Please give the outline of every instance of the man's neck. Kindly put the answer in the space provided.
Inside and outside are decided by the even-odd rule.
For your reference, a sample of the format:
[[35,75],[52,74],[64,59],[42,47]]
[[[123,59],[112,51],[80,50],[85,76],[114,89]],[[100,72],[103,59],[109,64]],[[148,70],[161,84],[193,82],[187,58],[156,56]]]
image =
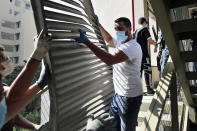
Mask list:
[[128,37],[128,39],[122,43],[122,44],[126,43],[131,40],[133,39],[131,33]]

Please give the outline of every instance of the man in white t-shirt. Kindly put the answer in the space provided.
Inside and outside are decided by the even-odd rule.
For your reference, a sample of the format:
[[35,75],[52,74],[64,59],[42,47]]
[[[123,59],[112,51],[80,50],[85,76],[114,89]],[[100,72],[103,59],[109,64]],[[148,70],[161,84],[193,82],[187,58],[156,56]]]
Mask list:
[[83,43],[92,50],[95,55],[108,65],[113,66],[113,80],[115,92],[112,101],[110,105],[110,115],[115,117],[117,124],[115,128],[119,131],[119,130],[124,131],[135,131],[137,119],[139,111],[141,104],[143,91],[142,87],[142,83],[140,75],[141,64],[142,58],[142,51],[140,45],[135,41],[137,40],[132,39],[131,28],[131,23],[129,19],[125,17],[122,17],[115,20],[116,39],[112,38],[112,36],[100,25],[97,19],[97,24],[99,27],[104,38],[110,45],[115,47],[115,53],[111,54],[101,49],[89,41],[82,30],[80,30],[80,37],[75,40],[79,43]]

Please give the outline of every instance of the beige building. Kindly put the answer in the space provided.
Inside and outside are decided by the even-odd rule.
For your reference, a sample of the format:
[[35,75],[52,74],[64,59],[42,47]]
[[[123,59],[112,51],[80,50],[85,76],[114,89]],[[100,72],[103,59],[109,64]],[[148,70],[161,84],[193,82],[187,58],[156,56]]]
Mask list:
[[36,34],[36,31],[34,22],[33,13],[31,8],[31,4],[29,0],[1,0],[0,9],[0,44],[2,44],[5,48],[6,54],[12,58],[14,63],[19,65],[24,64],[23,60],[27,60],[31,53],[33,49],[33,38]]

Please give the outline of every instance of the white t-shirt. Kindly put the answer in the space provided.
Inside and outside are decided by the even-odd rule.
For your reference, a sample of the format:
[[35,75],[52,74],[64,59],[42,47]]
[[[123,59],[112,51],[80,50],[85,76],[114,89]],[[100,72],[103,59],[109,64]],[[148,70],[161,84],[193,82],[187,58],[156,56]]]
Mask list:
[[121,96],[132,97],[136,97],[143,94],[142,83],[142,81],[140,75],[142,55],[142,51],[140,45],[135,41],[137,40],[131,40],[126,43],[122,44],[116,40],[114,39],[115,50],[120,50],[122,51],[128,56],[129,60],[116,64],[113,65],[113,80],[115,92]]

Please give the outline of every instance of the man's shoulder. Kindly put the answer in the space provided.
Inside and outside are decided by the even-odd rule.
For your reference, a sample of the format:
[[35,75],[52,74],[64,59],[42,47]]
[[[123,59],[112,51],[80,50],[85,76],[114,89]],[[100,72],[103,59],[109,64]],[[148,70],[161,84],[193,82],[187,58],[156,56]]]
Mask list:
[[148,27],[141,27],[137,29],[136,32],[138,31],[139,32],[147,31],[148,30],[149,31]]
[[144,27],[142,30],[142,32],[149,32],[149,28],[148,27]]
[[141,42],[141,40],[144,39],[144,35],[148,33],[149,33],[148,27],[143,27],[139,28],[135,31],[134,35],[135,33],[135,40],[137,37],[137,40],[140,44]]
[[127,42],[129,48],[133,49],[131,50],[141,49],[141,47],[139,43],[134,39]]

